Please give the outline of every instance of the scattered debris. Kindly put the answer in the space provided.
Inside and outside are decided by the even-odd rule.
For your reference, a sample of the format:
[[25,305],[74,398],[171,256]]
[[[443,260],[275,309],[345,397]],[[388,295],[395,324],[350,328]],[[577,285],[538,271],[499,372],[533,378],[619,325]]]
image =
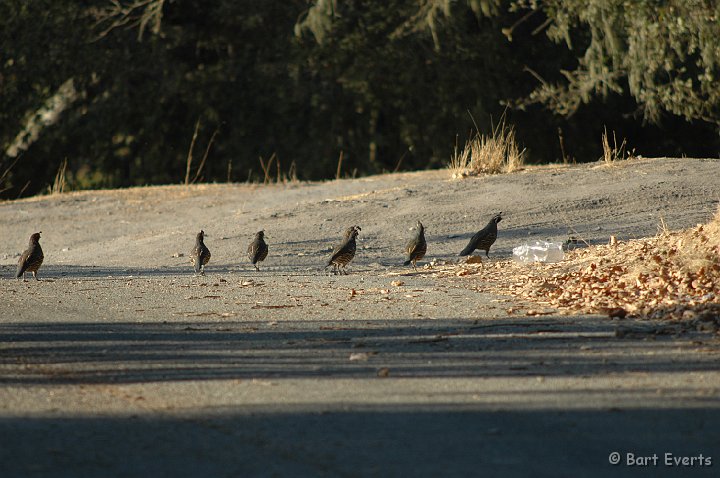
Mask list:
[[351,361],[366,361],[370,358],[370,353],[362,352],[358,352],[354,353],[351,353],[349,357],[350,362]]
[[434,343],[441,342],[449,340],[448,336],[437,335],[432,337],[426,338],[422,338],[414,340],[409,341],[409,343],[415,344],[428,343]]
[[300,304],[295,304],[273,305],[264,305],[258,303],[251,307],[251,309],[279,309],[297,307],[302,307],[302,305]]
[[[560,309],[565,312],[597,313],[605,314],[612,319],[623,319],[629,316],[685,322],[684,329],[715,331],[720,325],[720,257],[718,249],[720,240],[720,211],[712,222],[683,231],[671,233],[665,229],[656,237],[619,242],[613,235],[608,244],[568,251],[565,262],[552,264],[538,264],[522,268],[510,261],[495,261],[485,264],[482,279],[487,282],[489,290],[500,295],[507,295],[533,302],[549,309],[529,309],[525,315],[540,315],[551,313],[549,308]],[[461,264],[441,271],[439,276],[469,277],[473,271],[466,265]],[[507,314],[516,313],[516,308],[509,308]],[[707,319],[698,323],[700,315]]]

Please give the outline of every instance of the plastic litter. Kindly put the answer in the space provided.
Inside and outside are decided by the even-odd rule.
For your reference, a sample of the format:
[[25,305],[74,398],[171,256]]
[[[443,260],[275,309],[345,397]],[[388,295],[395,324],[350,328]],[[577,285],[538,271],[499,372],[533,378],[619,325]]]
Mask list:
[[564,258],[563,243],[558,243],[543,241],[535,241],[532,243],[526,243],[513,248],[513,259],[517,262],[522,263],[537,262],[552,263],[562,261]]

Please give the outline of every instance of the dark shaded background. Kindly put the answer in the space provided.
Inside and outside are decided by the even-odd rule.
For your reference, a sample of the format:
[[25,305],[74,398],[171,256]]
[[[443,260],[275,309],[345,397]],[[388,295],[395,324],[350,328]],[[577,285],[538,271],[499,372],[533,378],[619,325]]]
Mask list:
[[[248,0],[164,1],[159,31],[142,22],[144,10],[135,9],[113,29],[108,28],[122,17],[103,10],[110,2],[55,0],[0,0],[4,13],[0,21],[0,198],[10,199],[47,191],[63,161],[67,160],[66,180],[70,188],[95,188],[183,182],[188,151],[197,124],[191,179],[209,145],[207,160],[197,179],[201,181],[243,181],[264,179],[259,158],[272,161],[273,176],[304,179],[334,178],[342,152],[342,177],[392,171],[444,167],[457,144],[461,146],[476,127],[486,134],[505,112],[532,164],[560,161],[595,161],[602,153],[600,137],[605,126],[627,140],[628,149],[646,156],[717,157],[720,145],[716,122],[710,117],[676,116],[671,107],[651,124],[617,65],[619,92],[590,94],[571,115],[560,115],[541,102],[527,100],[541,82],[530,70],[548,82],[562,82],[564,71],[588,66],[580,59],[592,43],[595,25],[579,21],[571,26],[572,45],[549,40],[558,12],[547,6],[527,18],[526,2],[494,0],[454,2],[451,11],[435,13],[429,29],[426,7],[444,2],[400,0],[382,2],[360,1]],[[19,153],[7,154],[34,114],[71,78],[78,96],[54,119],[41,126],[36,140],[21,139]],[[308,19],[326,5],[335,6],[326,16],[322,42]],[[688,54],[683,64],[670,57],[669,67],[680,72],[696,67],[698,54]],[[672,22],[670,10],[649,16],[649,21]],[[502,31],[513,25],[512,42]],[[599,63],[613,66],[613,59],[601,58]],[[587,8],[610,2],[594,0]],[[690,87],[701,91],[703,85],[691,82]]]

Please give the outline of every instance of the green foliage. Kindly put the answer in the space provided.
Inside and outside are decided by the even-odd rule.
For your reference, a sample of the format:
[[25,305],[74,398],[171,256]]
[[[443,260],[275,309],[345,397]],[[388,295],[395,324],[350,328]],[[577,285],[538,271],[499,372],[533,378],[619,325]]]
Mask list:
[[[334,13],[333,29],[325,34],[324,41],[309,48],[309,65],[313,81],[322,86],[320,90],[342,100],[327,102],[326,114],[339,117],[343,122],[330,124],[336,139],[334,158],[343,150],[353,168],[368,172],[394,169],[401,157],[405,167],[422,167],[443,165],[457,133],[464,134],[472,129],[472,121],[468,111],[484,122],[492,114],[501,115],[499,100],[511,94],[510,81],[522,73],[516,64],[514,73],[507,69],[511,56],[507,43],[502,41],[498,25],[486,18],[480,25],[467,9],[464,22],[448,22],[436,30],[437,37],[445,46],[438,52],[424,35],[400,35],[396,34],[415,14],[414,2],[396,0],[385,2],[382,7],[368,8],[366,2],[344,1]],[[351,130],[346,130],[348,121],[354,122]]]
[[[523,2],[527,7],[540,10],[552,20],[547,32],[552,39],[578,50],[574,43],[580,43],[584,52],[575,69],[563,71],[566,81],[558,84],[544,84],[529,96],[529,100],[542,102],[561,114],[573,114],[582,103],[588,103],[596,96],[606,97],[609,92],[620,93],[628,91],[642,109],[645,119],[658,123],[663,113],[670,113],[692,120],[701,120],[720,125],[720,91],[717,87],[720,63],[720,3],[703,0],[641,0],[630,2],[622,0],[549,0],[542,2]],[[577,37],[590,39],[584,42],[574,42]]]

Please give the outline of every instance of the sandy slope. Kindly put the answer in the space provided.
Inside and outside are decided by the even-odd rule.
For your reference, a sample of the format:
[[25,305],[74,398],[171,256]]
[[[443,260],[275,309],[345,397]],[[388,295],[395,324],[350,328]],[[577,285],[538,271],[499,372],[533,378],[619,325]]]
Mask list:
[[80,192],[0,204],[0,262],[6,270],[13,267],[31,232],[42,230],[47,266],[84,267],[131,267],[151,270],[185,265],[186,260],[171,257],[177,252],[186,252],[192,247],[194,235],[202,227],[209,236],[207,242],[214,254],[213,265],[246,269],[244,249],[256,230],[266,229],[273,252],[266,266],[277,271],[305,269],[320,266],[327,251],[349,224],[361,224],[364,251],[356,262],[365,267],[391,266],[399,261],[399,254],[416,219],[421,219],[428,229],[429,257],[451,257],[464,246],[464,242],[497,211],[503,211],[502,233],[495,247],[499,256],[507,255],[513,246],[528,238],[566,239],[570,226],[590,242],[605,242],[611,233],[621,239],[654,235],[661,216],[671,228],[684,228],[709,219],[720,197],[716,179],[720,164],[717,160],[659,159],[629,161],[610,168],[599,164],[568,167],[554,166],[530,168],[515,174],[450,181],[446,171],[404,173],[322,183],[275,185],[217,185],[153,187],[114,191]]

